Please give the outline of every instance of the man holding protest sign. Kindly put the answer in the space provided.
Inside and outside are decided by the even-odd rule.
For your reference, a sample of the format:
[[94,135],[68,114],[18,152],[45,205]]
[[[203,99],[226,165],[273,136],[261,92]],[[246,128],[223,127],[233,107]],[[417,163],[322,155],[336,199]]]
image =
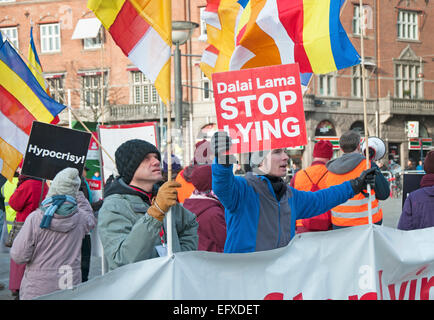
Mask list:
[[281,177],[286,176],[286,168],[289,157],[283,149],[274,149],[270,151],[253,152],[250,163],[254,171],[247,173],[245,177],[234,176],[232,167],[234,162],[233,155],[226,155],[231,145],[230,139],[226,132],[216,132],[212,140],[215,156],[212,172],[213,190],[225,208],[225,215],[227,226],[227,237],[224,252],[231,253],[251,252],[268,250],[286,246],[295,234],[295,225],[297,219],[309,218],[323,213],[353,197],[364,189],[367,183],[373,183],[375,176],[375,167],[365,171],[359,177],[335,186],[314,192],[299,191],[286,185]]
[[[213,74],[213,82],[218,128],[225,131],[214,134],[211,144],[214,150],[215,158],[212,168],[212,188],[224,207],[227,227],[227,236],[224,251],[230,253],[262,251],[285,246],[295,234],[296,220],[312,217],[323,213],[353,197],[375,178],[374,170],[366,170],[357,178],[333,187],[315,192],[299,191],[286,185],[282,178],[286,175],[288,158],[284,148],[303,145],[307,143],[304,113],[298,64],[289,64]],[[232,154],[251,152],[250,166],[254,169],[243,177],[235,177],[231,165],[236,162]]]
[[173,252],[197,250],[198,242],[197,230],[198,226],[195,215],[177,203],[177,188],[181,186],[177,181],[167,181],[158,190],[156,184],[163,179],[160,166],[161,156],[157,148],[149,142],[137,139],[133,139],[125,142],[119,146],[115,153],[116,166],[120,176],[115,179],[105,190],[103,204],[99,212],[98,221],[98,231],[100,236],[109,270],[131,263],[166,255],[166,232],[167,228],[165,216],[170,208],[172,212],[173,234]]

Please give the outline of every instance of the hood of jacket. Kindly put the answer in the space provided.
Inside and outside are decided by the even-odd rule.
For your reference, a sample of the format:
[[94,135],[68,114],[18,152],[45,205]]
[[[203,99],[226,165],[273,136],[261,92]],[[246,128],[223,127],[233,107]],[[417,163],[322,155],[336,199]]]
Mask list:
[[198,217],[210,210],[210,209],[215,208],[219,210],[224,210],[224,208],[218,200],[204,195],[198,195],[192,194],[189,198],[185,200],[183,205],[184,207],[192,212]]
[[349,154],[344,154],[340,157],[329,161],[326,164],[327,169],[331,172],[337,174],[345,174],[351,171],[359,165],[361,161],[362,161],[366,159],[362,154],[358,153],[347,153]]
[[[150,205],[150,200],[148,196],[147,195],[132,188],[123,181],[121,177],[118,177],[115,179],[107,186],[106,187],[104,191],[104,198],[108,197],[109,195],[118,194],[126,194],[139,196],[144,201],[148,204]],[[155,184],[152,191],[152,196],[156,195],[158,191],[158,186],[159,185]]]
[[[77,209],[76,209],[70,214],[65,216],[54,213],[56,214],[54,214],[49,227],[48,229],[54,231],[63,233],[67,233],[76,227],[79,222],[79,218],[77,214]],[[38,208],[37,210],[41,221],[44,214],[42,210]]]

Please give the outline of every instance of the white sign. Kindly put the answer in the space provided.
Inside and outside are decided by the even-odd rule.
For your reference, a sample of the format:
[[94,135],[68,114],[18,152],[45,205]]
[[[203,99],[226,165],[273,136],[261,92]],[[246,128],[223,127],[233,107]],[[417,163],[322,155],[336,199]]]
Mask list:
[[[104,182],[112,174],[118,175],[114,161],[115,159],[115,153],[117,149],[122,143],[132,139],[141,139],[153,144],[158,148],[156,134],[156,124],[152,122],[153,123],[142,123],[123,125],[98,126],[100,142],[105,151],[101,151],[101,157],[103,164],[102,168],[103,172]],[[110,157],[106,154],[110,154]]]
[[329,231],[298,234],[286,247],[261,252],[229,254],[200,251],[180,252],[168,257],[161,257],[123,266],[104,275],[93,279],[70,290],[62,291],[41,297],[45,299],[119,299],[198,300],[259,300],[263,299],[292,300],[328,299],[351,300],[383,299],[388,300],[434,299],[434,227],[411,231],[404,231],[376,225],[361,226]]
[[412,138],[417,137],[419,137],[419,122],[417,121],[408,121],[407,123],[407,127],[408,137]]

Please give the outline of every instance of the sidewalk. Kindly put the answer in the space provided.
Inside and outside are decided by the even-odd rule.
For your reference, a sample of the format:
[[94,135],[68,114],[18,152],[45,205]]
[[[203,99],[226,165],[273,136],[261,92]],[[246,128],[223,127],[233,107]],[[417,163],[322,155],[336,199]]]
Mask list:
[[[392,228],[396,228],[401,214],[401,205],[402,207],[401,199],[396,199],[390,198],[383,202],[380,202],[383,209],[383,225]],[[8,290],[9,274],[9,253],[0,253],[0,281],[5,285],[5,289],[0,291],[0,300],[13,300],[14,297],[12,297],[9,288]],[[91,257],[91,268],[89,276],[89,280],[97,276],[101,275],[101,259],[99,258]]]

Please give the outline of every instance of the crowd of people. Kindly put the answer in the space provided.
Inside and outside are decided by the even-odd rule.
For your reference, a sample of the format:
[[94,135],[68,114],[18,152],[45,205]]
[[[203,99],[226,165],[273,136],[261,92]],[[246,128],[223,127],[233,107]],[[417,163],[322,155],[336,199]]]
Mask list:
[[[296,233],[323,231],[356,226],[370,223],[381,224],[383,218],[380,202],[390,195],[389,185],[373,160],[368,163],[360,150],[360,135],[352,130],[341,135],[340,144],[343,154],[334,160],[332,144],[328,141],[316,142],[313,152],[313,162],[306,168],[295,171],[289,184],[283,179],[288,173],[289,156],[284,149],[251,152],[248,173],[238,166],[235,157],[228,154],[232,141],[225,132],[216,132],[210,141],[204,140],[197,144],[193,162],[183,169],[176,157],[172,155],[172,178],[167,177],[167,160],[154,145],[142,140],[135,139],[122,143],[115,152],[117,175],[106,180],[103,199],[93,199],[85,178],[87,171],[85,166],[82,177],[76,168],[66,168],[59,172],[48,187],[44,180],[19,175],[16,188],[5,187],[13,182],[2,181],[2,197],[0,203],[0,231],[10,248],[10,270],[9,289],[17,299],[30,299],[58,290],[70,288],[88,280],[91,247],[89,234],[96,226],[103,248],[104,257],[109,271],[131,263],[167,255],[167,212],[172,211],[172,252],[199,250],[229,253],[257,252],[286,246]],[[398,229],[409,230],[434,226],[434,150],[425,159],[421,188],[411,193],[405,202]],[[5,213],[9,207],[17,213],[10,229],[6,226]],[[367,193],[369,184],[371,193]]]

